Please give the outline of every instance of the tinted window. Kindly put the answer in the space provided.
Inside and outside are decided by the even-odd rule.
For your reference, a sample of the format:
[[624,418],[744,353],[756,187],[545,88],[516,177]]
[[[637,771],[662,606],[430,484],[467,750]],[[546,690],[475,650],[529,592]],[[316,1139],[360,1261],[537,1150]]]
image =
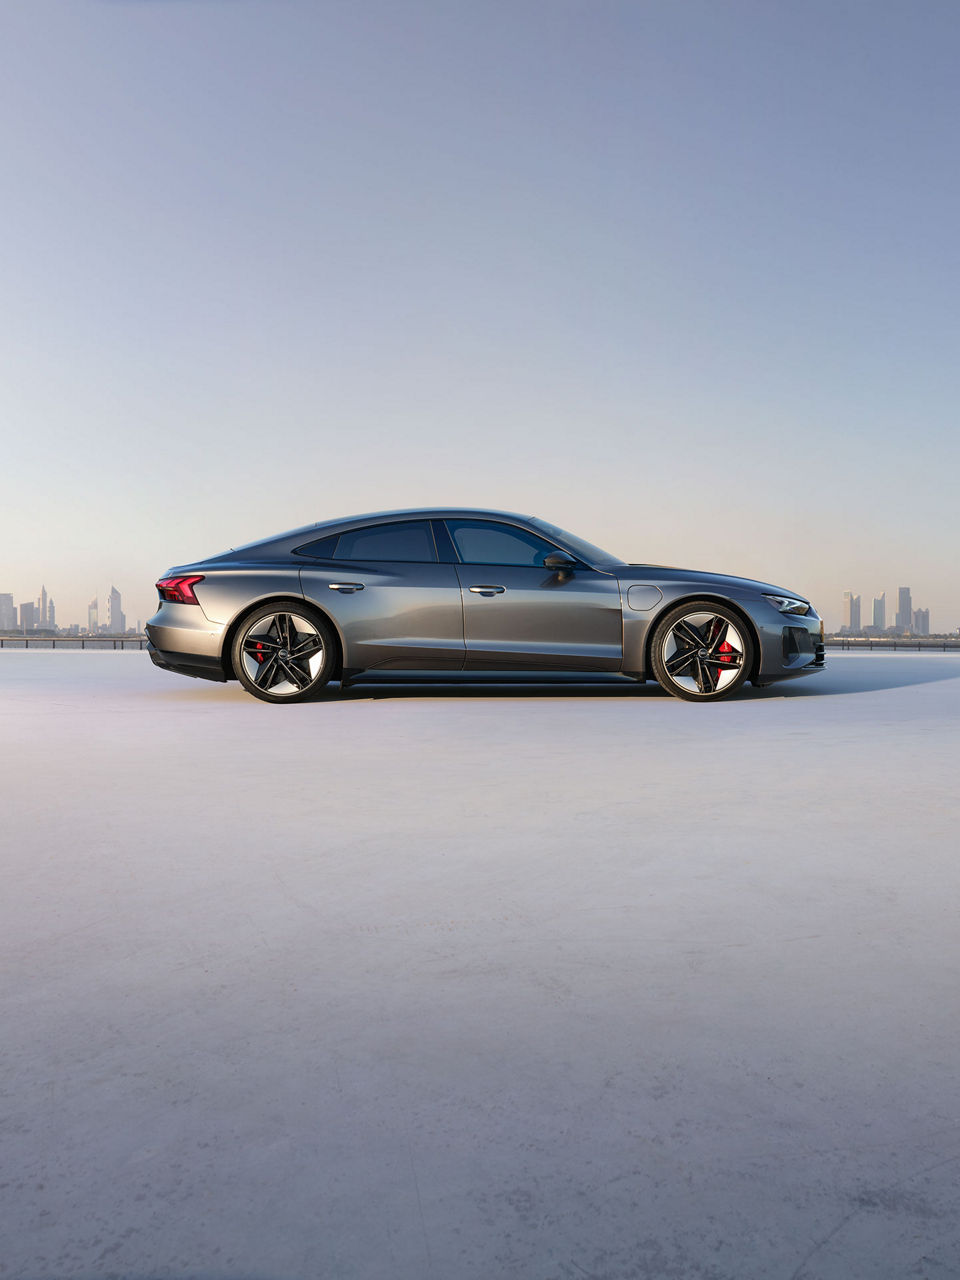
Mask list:
[[555,537],[560,544],[588,564],[616,564],[621,565],[625,562],[591,543],[558,527],[538,518],[532,518],[531,522],[543,530],[548,536]]
[[337,541],[337,534],[304,545],[295,549],[296,553],[319,559],[332,559]]
[[336,551],[336,560],[436,562],[437,557],[430,525],[428,521],[408,521],[366,527],[341,534]]
[[469,564],[480,564],[530,566],[542,566],[544,556],[556,550],[555,545],[521,529],[493,522],[474,520],[447,520],[447,527],[462,562]]

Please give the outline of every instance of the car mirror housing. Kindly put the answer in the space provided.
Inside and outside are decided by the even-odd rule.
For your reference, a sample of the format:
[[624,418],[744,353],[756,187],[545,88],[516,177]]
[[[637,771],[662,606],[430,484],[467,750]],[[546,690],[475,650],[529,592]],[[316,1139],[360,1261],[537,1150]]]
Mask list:
[[547,553],[543,560],[543,565],[548,569],[554,571],[567,572],[572,571],[575,567],[577,562],[574,557],[565,552],[559,551]]

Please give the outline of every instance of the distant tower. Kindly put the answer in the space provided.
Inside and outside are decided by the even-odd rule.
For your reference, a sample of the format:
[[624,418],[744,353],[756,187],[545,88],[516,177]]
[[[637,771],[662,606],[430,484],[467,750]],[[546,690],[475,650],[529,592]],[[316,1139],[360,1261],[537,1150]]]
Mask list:
[[22,631],[26,632],[35,630],[37,623],[37,605],[32,601],[20,603],[20,623]]
[[913,615],[913,630],[916,635],[921,636],[929,636],[929,609],[917,609]]
[[40,626],[45,629],[48,624],[48,596],[44,585],[41,590],[40,605]]
[[95,634],[99,631],[98,612],[98,598],[95,596],[88,605],[88,633]]
[[121,593],[112,585],[107,602],[108,631],[113,634],[121,634],[125,632],[125,618],[121,606]]
[[48,602],[48,616],[47,625],[49,629],[54,630],[56,629],[55,612],[55,605],[53,600],[51,597]]
[[912,630],[913,617],[911,592],[909,587],[900,587],[898,594],[898,610],[896,616],[896,627],[898,632],[908,632]]
[[886,624],[885,619],[886,615],[885,610],[885,591],[878,597],[874,598],[873,603],[873,627],[881,632],[885,630]]
[[9,593],[0,594],[0,630],[12,630],[16,628],[16,609],[14,603],[13,595]]
[[844,605],[844,617],[843,628],[850,634],[859,634],[861,629],[861,597],[850,591],[845,591],[843,595]]

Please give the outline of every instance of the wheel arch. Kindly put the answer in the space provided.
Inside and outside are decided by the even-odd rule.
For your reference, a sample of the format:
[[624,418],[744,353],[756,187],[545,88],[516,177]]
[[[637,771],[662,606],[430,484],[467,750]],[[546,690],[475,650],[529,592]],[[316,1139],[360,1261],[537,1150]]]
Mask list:
[[761,657],[761,643],[757,626],[745,609],[729,597],[706,591],[698,591],[689,593],[672,600],[660,609],[651,620],[644,638],[643,655],[645,676],[652,673],[652,641],[657,628],[664,617],[678,607],[700,601],[709,601],[722,605],[738,616],[748,630],[753,648],[751,666],[747,676],[748,681],[753,681],[759,672]]
[[288,595],[268,595],[245,606],[230,623],[224,633],[221,654],[221,660],[227,679],[237,679],[232,657],[233,643],[237,632],[247,617],[256,610],[266,605],[276,606],[286,604],[299,611],[313,616],[328,626],[334,638],[337,648],[335,666],[331,675],[331,679],[340,679],[343,667],[344,643],[340,630],[332,616],[313,602],[303,597],[296,597]]

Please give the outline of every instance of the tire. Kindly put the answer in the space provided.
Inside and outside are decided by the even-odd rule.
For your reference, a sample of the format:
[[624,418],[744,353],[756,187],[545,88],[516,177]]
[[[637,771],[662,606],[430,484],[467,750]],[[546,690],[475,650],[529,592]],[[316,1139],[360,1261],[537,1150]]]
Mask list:
[[336,643],[328,625],[313,613],[305,603],[292,600],[279,600],[259,607],[244,618],[234,637],[231,654],[234,672],[245,690],[261,700],[273,703],[288,703],[305,701],[316,694],[332,676],[336,661]]
[[752,669],[754,646],[749,628],[740,616],[727,607],[710,600],[695,600],[679,606],[667,613],[656,626],[651,643],[651,660],[655,678],[666,691],[680,699],[697,702],[714,701],[730,696],[742,687]]

